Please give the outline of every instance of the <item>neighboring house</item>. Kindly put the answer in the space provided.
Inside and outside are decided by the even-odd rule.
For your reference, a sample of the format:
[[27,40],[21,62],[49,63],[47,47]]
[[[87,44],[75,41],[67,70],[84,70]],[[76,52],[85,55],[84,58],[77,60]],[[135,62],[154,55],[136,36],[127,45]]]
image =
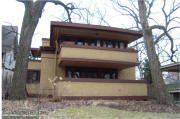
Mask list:
[[[167,77],[166,82],[168,82],[167,86],[169,93],[174,97],[172,98],[176,101],[180,101],[180,72],[179,74],[180,70],[180,62],[176,62],[178,63],[175,63],[167,65],[161,67],[161,70],[167,72],[171,72],[171,74]],[[169,79],[170,81],[167,80]]]
[[3,25],[2,28],[2,84],[3,98],[8,91],[9,91],[9,87],[11,83],[13,76],[13,70],[15,67],[15,59],[16,49],[18,45],[18,41],[17,37],[18,33],[18,27],[16,26],[7,26]]
[[138,52],[132,48],[128,48],[128,44],[142,37],[142,33],[138,31],[134,31],[130,30],[103,26],[82,24],[73,23],[57,22],[51,22],[50,39],[42,39],[42,46],[38,49],[31,49],[31,59],[29,62],[28,67],[27,90],[29,94],[35,95],[39,94],[44,95],[52,95],[52,86],[48,79],[50,78],[61,77],[56,83],[54,94],[58,97],[69,99],[148,99],[147,90],[147,85],[146,81],[140,80],[135,80],[135,66],[139,65],[138,58]]

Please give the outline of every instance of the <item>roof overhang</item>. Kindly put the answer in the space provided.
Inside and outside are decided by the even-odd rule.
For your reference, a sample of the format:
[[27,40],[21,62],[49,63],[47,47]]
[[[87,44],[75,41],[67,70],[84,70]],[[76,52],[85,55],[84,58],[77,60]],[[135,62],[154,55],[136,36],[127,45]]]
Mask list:
[[59,65],[60,66],[69,66],[84,67],[95,67],[99,68],[97,67],[110,68],[116,68],[120,70],[132,67],[139,65],[139,63],[132,62],[116,61],[100,60],[87,59],[67,58],[61,58]]
[[55,42],[55,39],[59,39],[60,35],[76,36],[83,37],[87,37],[98,38],[107,39],[122,40],[127,41],[125,42],[129,43],[133,41],[136,40],[141,37],[142,37],[142,33],[141,31],[137,31],[125,29],[118,28],[105,26],[94,25],[84,24],[75,23],[59,22],[51,21],[51,26],[50,41],[50,45],[53,46],[54,46]]
[[169,64],[161,67],[162,72],[163,71],[172,72],[180,72],[180,62],[176,62],[178,63]]
[[42,38],[43,41],[49,41],[51,39],[47,38]]
[[31,48],[31,52],[32,56],[36,57],[40,57],[41,55],[41,53],[39,48]]

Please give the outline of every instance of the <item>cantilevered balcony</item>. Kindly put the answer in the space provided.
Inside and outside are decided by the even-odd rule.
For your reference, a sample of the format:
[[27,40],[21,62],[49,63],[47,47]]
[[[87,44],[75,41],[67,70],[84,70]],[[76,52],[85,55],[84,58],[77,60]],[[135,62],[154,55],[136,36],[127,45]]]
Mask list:
[[62,66],[72,66],[91,67],[98,67],[111,68],[115,68],[122,69],[131,67],[135,66],[139,64],[137,60],[137,51],[133,50],[135,49],[130,49],[126,48],[126,49],[107,48],[91,46],[79,46],[79,45],[64,43],[66,44],[62,44],[61,47],[59,55],[59,65]]

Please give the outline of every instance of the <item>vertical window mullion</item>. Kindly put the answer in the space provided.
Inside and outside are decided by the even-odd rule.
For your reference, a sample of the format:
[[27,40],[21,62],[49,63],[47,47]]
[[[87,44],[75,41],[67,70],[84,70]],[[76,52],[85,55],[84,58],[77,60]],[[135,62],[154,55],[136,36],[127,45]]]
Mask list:
[[29,78],[29,71],[27,71],[27,77],[26,82],[28,82]]
[[33,82],[32,78],[33,76],[33,72],[32,70],[30,74],[31,78],[30,81]]

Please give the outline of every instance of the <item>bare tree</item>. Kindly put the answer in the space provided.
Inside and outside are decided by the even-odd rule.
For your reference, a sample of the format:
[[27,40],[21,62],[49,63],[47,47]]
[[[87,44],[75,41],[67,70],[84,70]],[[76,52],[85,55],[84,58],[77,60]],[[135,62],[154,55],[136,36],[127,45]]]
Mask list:
[[[153,26],[151,27],[154,32],[153,31],[153,35],[154,41],[156,46],[164,44],[164,42],[168,42],[170,45],[170,52],[168,52],[162,51],[161,53],[159,56],[165,55],[167,54],[167,56],[166,60],[168,61],[175,62],[175,61],[177,58],[175,56],[177,49],[174,42],[176,40],[171,36],[171,32],[176,29],[179,29],[180,27],[180,26],[174,25],[172,24],[179,24],[180,22],[180,17],[177,17],[177,13],[180,7],[180,2],[177,2],[177,0],[174,0],[167,4],[168,1],[165,0],[159,1],[163,3],[162,6],[162,8],[157,12],[161,12],[158,14],[161,14],[163,20],[158,20],[154,18],[153,13],[154,13],[153,10],[155,5],[156,0],[146,0],[145,2],[147,9],[147,17],[148,21],[150,21]],[[130,0],[123,3],[121,1],[117,0],[110,0],[115,4],[113,4],[116,11],[120,13],[120,15],[124,15],[126,17],[128,16],[132,21],[134,25],[134,26],[129,29],[136,29],[141,30],[142,28],[140,23],[140,19],[138,14],[139,12],[139,10],[137,6],[137,0]],[[142,39],[141,39],[134,43],[133,47],[142,47],[143,42],[144,43]],[[165,8],[170,5],[169,9]],[[160,30],[157,32],[155,31]],[[158,50],[158,48],[155,49]]]
[[66,10],[69,22],[71,22],[71,12],[74,8],[75,9],[72,3],[64,4],[63,2],[56,0],[38,0],[34,2],[32,1],[34,0],[18,0],[16,1],[21,2],[24,4],[25,8],[24,16],[21,29],[19,45],[17,55],[15,70],[14,74],[13,79],[10,95],[10,99],[22,99],[26,98],[26,80],[27,76],[28,58],[33,35],[40,18],[42,14],[43,9],[46,3],[49,2],[56,4],[54,5],[59,5],[63,7]]
[[144,0],[138,0],[139,11],[139,15],[142,28],[143,35],[144,39],[145,47],[146,45],[147,55],[149,59],[151,72],[153,83],[153,87],[155,91],[156,91],[155,96],[158,102],[159,103],[168,104],[172,104],[172,98],[170,96],[163,80],[162,73],[160,69],[160,66],[158,58],[156,53],[155,46],[153,39],[152,30],[153,27],[149,27],[149,24],[147,18],[147,9]]
[[[130,28],[132,29],[136,29],[144,31],[143,32],[144,39],[141,39],[135,42],[133,46],[134,47],[140,51],[140,54],[147,55],[149,59],[150,63],[151,73],[153,76],[153,82],[156,93],[154,93],[158,102],[168,104],[172,103],[172,101],[166,88],[164,83],[160,69],[159,59],[158,56],[166,55],[167,53],[168,60],[174,62],[174,57],[175,59],[177,52],[176,54],[177,49],[173,48],[175,47],[174,40],[170,33],[171,32],[176,29],[180,26],[176,26],[170,25],[174,23],[179,23],[178,19],[179,20],[180,20],[175,13],[179,10],[180,6],[180,2],[179,4],[176,0],[173,0],[170,8],[169,11],[166,8],[166,0],[163,0],[163,5],[161,11],[163,17],[164,15],[164,22],[163,26],[162,23],[158,23],[153,17],[152,12],[155,2],[155,0],[130,0],[123,3],[120,2],[120,0],[111,0],[113,3],[115,10],[119,12],[121,16],[122,15],[127,16],[134,22],[135,26]],[[163,47],[161,51],[159,51],[159,47],[161,46],[162,48],[162,41],[164,45],[164,41],[168,42],[170,45],[170,52],[167,52],[167,48]],[[157,33],[153,32],[154,30],[158,30],[156,29],[160,30],[162,31]],[[152,26],[149,26],[149,21],[151,21]],[[140,64],[143,60],[144,59],[140,59]],[[157,57],[156,50],[158,51],[158,55]],[[143,52],[145,51],[144,48],[148,52]],[[141,69],[141,67],[138,68]],[[126,3],[125,5],[123,4]]]

